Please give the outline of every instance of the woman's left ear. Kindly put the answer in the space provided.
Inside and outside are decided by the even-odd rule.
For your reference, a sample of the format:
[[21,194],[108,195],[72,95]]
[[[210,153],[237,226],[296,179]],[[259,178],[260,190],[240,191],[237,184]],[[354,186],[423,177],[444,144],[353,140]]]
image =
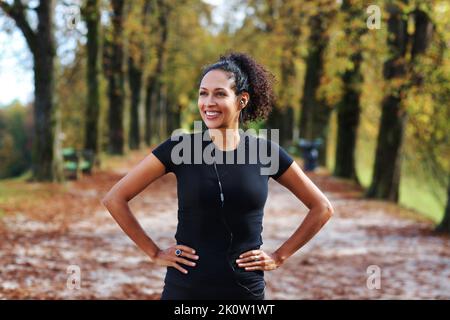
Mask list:
[[241,95],[240,102],[240,108],[243,109],[247,104],[247,100],[245,95]]

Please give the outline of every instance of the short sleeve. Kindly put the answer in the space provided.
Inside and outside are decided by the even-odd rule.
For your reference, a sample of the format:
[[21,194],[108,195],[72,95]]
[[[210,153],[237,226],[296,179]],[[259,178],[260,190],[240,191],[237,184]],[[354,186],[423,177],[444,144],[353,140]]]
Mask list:
[[286,152],[284,148],[280,146],[276,143],[272,141],[270,141],[271,147],[272,149],[278,157],[278,169],[274,173],[269,176],[273,178],[274,179],[278,179],[291,165],[294,161],[294,159]]
[[162,162],[165,167],[166,171],[166,173],[173,172],[174,168],[174,165],[171,159],[171,155],[174,145],[178,142],[173,140],[169,137],[169,138],[160,144],[155,148],[151,152]]

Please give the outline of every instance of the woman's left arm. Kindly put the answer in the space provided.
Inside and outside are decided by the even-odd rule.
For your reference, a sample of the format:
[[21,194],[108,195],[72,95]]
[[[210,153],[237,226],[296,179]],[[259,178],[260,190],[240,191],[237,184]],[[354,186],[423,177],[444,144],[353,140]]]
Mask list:
[[[303,246],[320,230],[333,214],[334,210],[329,200],[307,176],[298,165],[295,160],[291,165],[276,181],[287,188],[301,201],[310,209],[304,220],[292,235],[273,253],[267,254],[261,250],[254,250],[243,253],[237,261],[240,267],[246,267],[246,270],[274,270],[283,264],[285,260],[295,253],[299,249]],[[253,257],[258,257],[257,262]]]

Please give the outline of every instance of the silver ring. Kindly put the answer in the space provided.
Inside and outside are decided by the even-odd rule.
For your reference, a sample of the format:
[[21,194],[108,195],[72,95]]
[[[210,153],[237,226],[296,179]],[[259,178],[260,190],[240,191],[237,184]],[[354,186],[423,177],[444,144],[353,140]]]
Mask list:
[[180,249],[176,249],[175,252],[176,257],[177,256],[181,256],[182,254],[182,250]]
[[254,261],[259,261],[260,260],[259,256],[255,256],[254,259]]

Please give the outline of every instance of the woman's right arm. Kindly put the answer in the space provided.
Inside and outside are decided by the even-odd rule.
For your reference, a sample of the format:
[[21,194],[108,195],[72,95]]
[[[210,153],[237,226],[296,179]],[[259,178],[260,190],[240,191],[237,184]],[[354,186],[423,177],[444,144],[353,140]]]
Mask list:
[[[192,262],[183,258],[184,257],[194,259],[199,258],[188,252],[196,252],[192,249],[181,245],[174,246],[165,250],[161,250],[147,234],[132,213],[127,203],[154,181],[165,174],[165,167],[155,155],[152,153],[147,156],[125,176],[117,182],[101,201],[115,220],[123,230],[136,244],[141,249],[150,257],[152,261],[160,265],[165,265],[174,267],[184,273],[185,269],[177,264],[180,263],[193,266]],[[177,248],[183,249],[183,257],[177,257],[171,253]]]

